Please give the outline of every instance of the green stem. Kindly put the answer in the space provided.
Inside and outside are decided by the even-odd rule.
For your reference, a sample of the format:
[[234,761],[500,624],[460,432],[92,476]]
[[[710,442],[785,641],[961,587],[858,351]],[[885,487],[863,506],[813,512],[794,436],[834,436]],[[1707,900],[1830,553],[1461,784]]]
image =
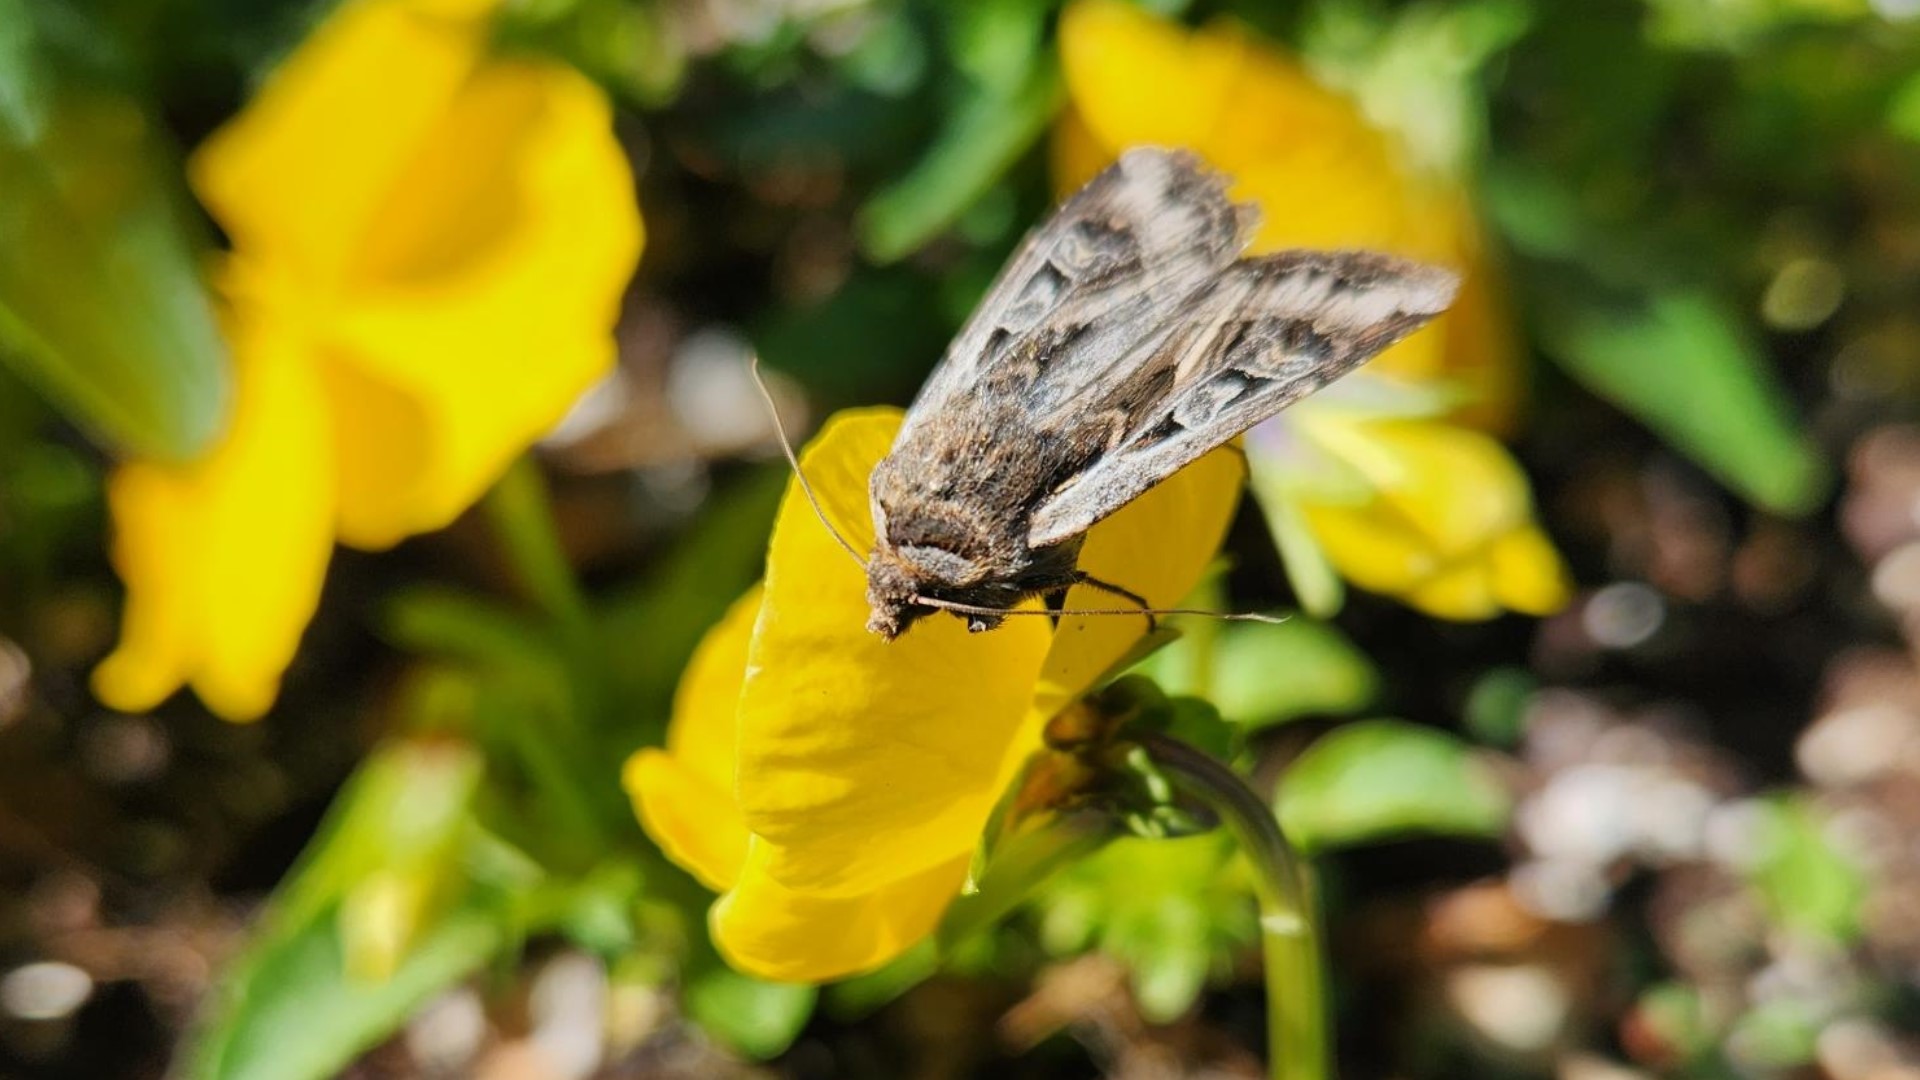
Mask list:
[[1187,791],[1209,805],[1229,827],[1254,870],[1264,956],[1268,1007],[1270,1076],[1275,1080],[1325,1080],[1333,1074],[1317,920],[1304,869],[1265,802],[1234,772],[1205,753],[1157,732],[1142,732],[1136,737],[1156,763]]
[[1060,869],[1093,853],[1119,834],[1119,826],[1111,814],[1089,811],[1052,812],[1044,822],[1028,825],[995,848],[984,872],[969,892],[955,901],[942,921],[937,937],[943,954],[1009,913],[1037,887]]
[[564,551],[552,513],[549,491],[537,465],[527,456],[516,459],[484,500],[485,513],[499,536],[509,565],[530,598],[544,609],[573,644],[591,640],[591,621],[587,602]]
[[484,511],[500,542],[505,560],[521,588],[551,623],[565,679],[565,694],[553,697],[550,723],[534,730],[516,724],[505,741],[527,768],[528,775],[560,813],[582,829],[591,820],[591,831],[573,833],[596,846],[607,833],[606,824],[623,814],[625,804],[611,784],[584,783],[580,778],[595,777],[600,752],[593,739],[594,725],[606,715],[606,670],[589,605],[566,555],[553,514],[550,493],[538,466],[530,456],[517,458],[482,502]]

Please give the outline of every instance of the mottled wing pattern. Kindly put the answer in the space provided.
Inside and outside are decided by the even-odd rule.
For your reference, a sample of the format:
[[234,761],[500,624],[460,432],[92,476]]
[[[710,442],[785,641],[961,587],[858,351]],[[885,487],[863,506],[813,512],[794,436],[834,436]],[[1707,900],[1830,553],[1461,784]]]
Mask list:
[[1076,536],[1187,464],[1347,372],[1444,311],[1459,284],[1451,272],[1373,253],[1299,251],[1242,260],[1226,266],[1210,284],[1166,312],[1171,327],[1134,353],[1114,357],[1111,378],[1094,373],[1078,397],[1036,426],[1043,431],[1104,424],[1103,450],[1041,502],[1030,523],[1028,543],[1038,549]]
[[1254,212],[1227,199],[1224,179],[1184,152],[1139,148],[1129,152],[1074,195],[1032,233],[994,283],[913,404],[895,444],[897,449],[912,441],[930,417],[964,425],[969,415],[999,412],[1010,400],[1035,417],[1071,406],[1066,397],[1086,385],[1086,380],[1161,331],[1182,298],[1202,290],[1243,249],[1254,223]]

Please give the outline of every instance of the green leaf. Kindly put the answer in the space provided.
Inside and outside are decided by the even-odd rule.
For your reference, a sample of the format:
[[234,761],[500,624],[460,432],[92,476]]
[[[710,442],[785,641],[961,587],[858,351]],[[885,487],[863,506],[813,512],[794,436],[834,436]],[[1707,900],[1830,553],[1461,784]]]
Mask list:
[[1224,628],[1218,640],[1212,698],[1223,716],[1252,730],[1307,716],[1348,715],[1374,704],[1380,693],[1380,676],[1369,659],[1332,625],[1308,617],[1296,617],[1279,624],[1236,624]]
[[816,303],[776,311],[758,322],[750,334],[756,351],[767,366],[801,379],[812,390],[829,400],[870,401],[890,393],[909,394],[931,360],[939,355],[953,325],[934,281],[911,272],[867,270],[858,271],[829,297]]
[[230,395],[225,355],[197,269],[195,245],[173,155],[138,103],[68,64],[36,32],[29,7],[20,0],[0,0],[0,358],[85,428],[120,452],[180,460],[202,451],[221,430]]
[[634,949],[637,944],[633,912],[643,893],[646,882],[643,869],[627,856],[611,858],[588,871],[566,889],[566,901],[559,913],[560,931],[580,946],[606,957],[616,957]]
[[1659,1043],[1672,1048],[1681,1060],[1694,1061],[1712,1052],[1718,1040],[1713,1018],[1698,987],[1684,981],[1668,981],[1653,985],[1641,994],[1635,1005],[1637,1022],[1646,1026]]
[[685,1006],[690,1017],[705,1031],[744,1055],[763,1061],[785,1051],[809,1020],[819,993],[812,985],[777,983],[762,980],[722,967],[714,967],[692,979],[685,991]]
[[1820,1034],[1832,1021],[1822,1003],[1796,995],[1785,995],[1760,1002],[1736,1020],[1725,1038],[1727,1048],[1739,1061],[1753,1068],[1745,1075],[1786,1073],[1814,1063]]
[[1244,733],[1306,717],[1351,715],[1373,705],[1380,693],[1380,677],[1372,662],[1333,625],[1300,615],[1278,624],[1226,623],[1178,640],[1164,651],[1148,658],[1141,670],[1176,693],[1200,695],[1212,701],[1220,714]]
[[1257,937],[1256,913],[1248,880],[1227,832],[1218,831],[1177,839],[1120,839],[1057,875],[1037,893],[1034,903],[1042,946],[1054,956],[1068,956],[1095,949],[1128,965],[1143,1016],[1154,1022],[1169,1022],[1187,1011],[1204,988],[1210,972],[1229,968],[1234,952]]
[[1166,735],[1216,758],[1228,758],[1232,756],[1239,733],[1231,724],[1227,723],[1214,705],[1201,698],[1188,696],[1170,698],[1167,718],[1161,729]]
[[377,981],[351,979],[345,972],[338,919],[316,918],[286,934],[255,945],[239,966],[222,977],[209,1024],[195,1037],[184,1075],[199,1080],[297,1080],[335,1076],[361,1052],[383,1041],[419,1007],[444,988],[482,967],[508,943],[505,921],[497,909],[473,903],[448,912],[419,938],[391,977]]
[[1758,803],[1757,854],[1747,871],[1748,882],[1758,891],[1773,922],[1796,932],[1845,944],[1858,939],[1863,909],[1870,886],[1862,869],[1832,845],[1825,835],[1827,823],[1825,816],[1805,798],[1779,797]]
[[1889,104],[1887,114],[1887,125],[1891,131],[1909,140],[1920,142],[1920,74],[1916,74],[1904,82],[1894,94]]
[[862,210],[859,228],[862,249],[872,261],[885,264],[901,259],[932,239],[970,207],[1040,136],[1057,111],[1062,91],[1060,73],[1049,63],[1039,63],[1016,84],[972,85],[925,156],[903,177],[873,197]]
[[1524,735],[1526,711],[1538,689],[1538,680],[1524,667],[1508,666],[1487,671],[1476,680],[1465,703],[1463,720],[1466,728],[1481,743],[1506,748],[1516,746]]
[[974,82],[983,87],[1005,87],[1017,84],[1027,77],[1041,53],[1041,41],[1052,4],[1046,0],[975,0],[965,5],[955,5],[948,9],[950,52],[956,66]]
[[1781,388],[1736,316],[1725,305],[1700,291],[1679,291],[1650,297],[1620,309],[1581,303],[1550,311],[1541,323],[1550,350],[1569,373],[1598,394],[1631,413],[1746,498],[1776,512],[1801,515],[1816,507],[1828,483],[1824,463],[1802,434]]
[[1276,809],[1288,838],[1305,852],[1418,835],[1494,837],[1504,829],[1511,807],[1511,797],[1498,778],[1480,763],[1466,744],[1442,732],[1397,720],[1378,719],[1352,723],[1333,730],[1310,745],[1286,772],[1277,791]]
[[449,740],[415,740],[390,744],[374,753],[353,777],[242,951],[223,973],[218,994],[187,1052],[187,1075],[202,1080],[296,1080],[333,1076],[359,1053],[388,1037],[423,1002],[518,940],[515,892],[499,880],[481,884],[464,872],[463,845],[473,833],[469,811],[480,779],[481,761],[469,746]]

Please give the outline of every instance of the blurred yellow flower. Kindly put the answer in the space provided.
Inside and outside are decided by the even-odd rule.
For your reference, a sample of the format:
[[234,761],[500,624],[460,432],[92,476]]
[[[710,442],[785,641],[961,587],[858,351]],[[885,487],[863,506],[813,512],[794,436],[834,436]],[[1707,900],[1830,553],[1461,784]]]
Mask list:
[[604,95],[584,77],[557,62],[498,56],[489,49],[493,6],[483,0],[348,0],[286,61],[248,107],[202,146],[189,165],[193,186],[233,244],[217,275],[238,389],[226,437],[206,458],[183,466],[134,461],[115,471],[108,494],[116,531],[114,561],[129,590],[121,642],[93,675],[97,696],[117,709],[145,709],[188,684],[216,713],[240,721],[265,712],[315,606],[334,539],[372,550],[447,524],[475,500],[513,457],[557,422],[578,394],[612,365],[618,303],[643,241],[631,176]]
[[[682,680],[665,749],[642,749],[627,762],[625,783],[642,823],[670,856],[722,895],[710,914],[714,941],[734,965],[757,976],[788,981],[821,981],[877,967],[928,935],[961,887],[992,806],[1025,758],[1038,746],[1041,726],[1126,654],[1146,628],[1144,618],[1011,619],[990,633],[969,634],[959,618],[931,617],[891,644],[866,631],[865,581],[791,484],[774,527],[764,584],[739,602],[702,643]],[[1173,604],[1195,585],[1225,534],[1244,475],[1237,453],[1222,451],[1204,458],[1091,530],[1079,564],[1089,572],[1137,591],[1157,605]],[[872,545],[866,479],[899,429],[899,412],[877,408],[837,415],[803,453],[802,464],[838,529],[863,551]],[[1066,606],[1110,606],[1103,593],[1076,587]]]
[[1272,521],[1276,505],[1295,510],[1335,572],[1366,589],[1395,596],[1430,615],[1457,620],[1486,619],[1506,608],[1535,615],[1553,612],[1566,602],[1568,588],[1558,555],[1532,518],[1526,477],[1494,439],[1459,425],[1418,417],[1395,418],[1324,407],[1305,411],[1288,424],[1263,426],[1248,437],[1249,459],[1266,463],[1255,471],[1254,489]]
[[[1511,423],[1516,398],[1517,346],[1466,198],[1455,186],[1410,170],[1397,144],[1367,122],[1353,101],[1318,84],[1299,64],[1230,22],[1191,32],[1121,0],[1077,0],[1063,14],[1059,40],[1070,105],[1054,131],[1055,180],[1063,192],[1077,187],[1131,145],[1186,146],[1232,177],[1235,197],[1260,204],[1265,214],[1250,250],[1366,247],[1463,269],[1463,291],[1450,313],[1387,351],[1361,372],[1258,428],[1247,444],[1254,483],[1305,606],[1322,614],[1339,604],[1339,575],[1441,617],[1476,620],[1506,607],[1536,613],[1555,610],[1568,598],[1564,570],[1556,552],[1534,524],[1525,476],[1498,443],[1462,424],[1499,431]],[[1340,482],[1323,485],[1295,474],[1313,466],[1334,468]],[[1384,401],[1369,419],[1367,405]]]

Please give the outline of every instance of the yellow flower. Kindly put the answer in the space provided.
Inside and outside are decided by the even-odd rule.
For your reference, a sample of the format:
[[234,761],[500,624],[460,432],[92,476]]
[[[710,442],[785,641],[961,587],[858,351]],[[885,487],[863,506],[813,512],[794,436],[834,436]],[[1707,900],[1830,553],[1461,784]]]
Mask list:
[[[1318,84],[1301,66],[1232,23],[1191,32],[1119,0],[1077,0],[1062,15],[1060,45],[1070,104],[1054,135],[1055,177],[1063,191],[1075,188],[1132,144],[1184,145],[1232,177],[1235,197],[1260,204],[1265,213],[1251,249],[1366,247],[1463,269],[1464,287],[1453,309],[1333,388],[1263,425],[1247,443],[1254,484],[1306,607],[1324,613],[1339,603],[1338,574],[1443,618],[1486,618],[1504,607],[1543,613],[1565,604],[1567,589],[1560,559],[1534,523],[1525,476],[1497,442],[1461,424],[1499,430],[1510,424],[1515,398],[1516,347],[1469,203],[1458,189],[1409,169],[1399,146],[1366,121],[1353,101]],[[1316,467],[1338,474],[1330,484],[1299,473]]]
[[[1013,618],[991,633],[969,634],[959,618],[931,617],[891,644],[866,631],[865,580],[791,484],[773,531],[764,585],[740,601],[704,641],[682,679],[666,749],[642,749],[629,760],[624,779],[643,824],[669,855],[722,895],[710,914],[714,941],[735,966],[764,978],[816,982],[880,966],[929,934],[964,882],[975,846],[996,799],[1038,742],[1041,726],[1124,656],[1145,629],[1145,620],[1126,617]],[[1222,451],[1204,458],[1091,530],[1079,564],[1089,572],[1137,591],[1157,605],[1171,605],[1196,584],[1228,525],[1244,474],[1237,453]],[[862,551],[872,546],[866,479],[900,426],[897,410],[842,413],[807,447],[801,463],[840,532]],[[1078,587],[1065,598],[1068,607],[1110,607],[1106,594]]]
[[1505,609],[1547,615],[1566,603],[1568,587],[1559,557],[1531,516],[1531,498],[1524,475],[1498,442],[1477,431],[1432,419],[1384,417],[1326,407],[1305,411],[1290,423],[1259,428],[1248,439],[1256,492],[1277,533],[1286,528],[1283,506],[1298,514],[1334,570],[1365,589],[1396,596],[1427,614],[1458,620],[1486,619]]
[[189,165],[194,187],[233,245],[216,277],[238,386],[229,431],[208,456],[184,466],[132,461],[110,480],[115,563],[129,591],[120,645],[94,673],[95,693],[116,709],[147,709],[182,685],[191,685],[213,711],[239,721],[266,711],[317,602],[333,540],[375,550],[448,523],[478,497],[512,458],[547,430],[614,359],[612,328],[643,238],[629,168],[612,132],[609,102],[587,79],[557,62],[496,56],[489,49],[492,3],[478,0],[348,0],[286,61],[247,109],[207,141]]

